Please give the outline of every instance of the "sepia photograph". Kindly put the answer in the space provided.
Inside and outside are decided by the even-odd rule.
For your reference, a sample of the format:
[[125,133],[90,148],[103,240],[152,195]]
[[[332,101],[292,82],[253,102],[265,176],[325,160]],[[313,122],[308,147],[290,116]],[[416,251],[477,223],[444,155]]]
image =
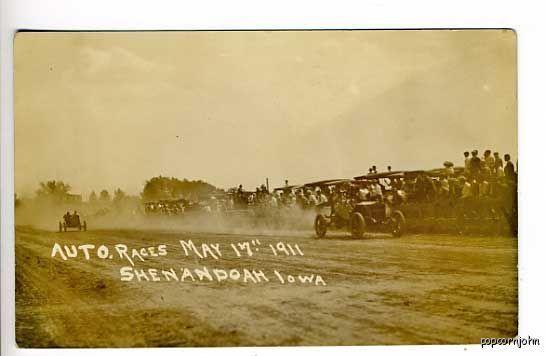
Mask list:
[[431,30],[330,30],[17,32],[14,42],[14,129],[15,337],[19,348],[73,348],[423,345],[482,344],[483,339],[515,338],[519,334],[518,205],[517,34],[511,29],[439,29]]

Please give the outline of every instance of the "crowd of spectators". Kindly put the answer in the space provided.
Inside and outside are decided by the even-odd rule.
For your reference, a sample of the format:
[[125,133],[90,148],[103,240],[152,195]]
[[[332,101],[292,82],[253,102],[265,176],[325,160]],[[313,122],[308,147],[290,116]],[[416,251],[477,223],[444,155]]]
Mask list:
[[[341,180],[332,184],[328,183],[311,185],[291,186],[285,180],[285,186],[271,191],[264,184],[252,191],[245,191],[242,185],[232,189],[223,197],[212,197],[206,205],[209,211],[220,211],[253,208],[298,208],[304,210],[312,210],[327,205],[333,205],[340,202],[350,204],[368,201],[376,201],[394,205],[410,202],[433,202],[443,200],[465,200],[501,198],[507,194],[516,194],[517,172],[509,154],[504,154],[502,158],[498,152],[484,151],[483,156],[479,156],[478,150],[464,152],[463,166],[455,166],[451,161],[444,161],[442,169],[430,171],[393,172],[391,166],[387,166],[386,171],[379,173],[375,164],[370,167],[367,175],[354,180]],[[162,202],[148,204],[147,209],[151,212],[157,211],[167,214],[178,214],[186,208],[187,202],[178,201],[174,203]]]
[[517,172],[509,154],[504,154],[502,159],[497,151],[492,154],[491,150],[485,150],[483,156],[479,156],[478,150],[464,152],[464,162],[463,167],[456,167],[451,161],[445,161],[442,168],[439,172],[415,171],[396,175],[391,166],[387,166],[386,174],[380,178],[372,178],[379,173],[375,164],[368,169],[369,175],[356,180],[349,180],[333,185],[310,187],[305,186],[295,187],[288,186],[287,181],[285,187],[271,192],[263,185],[252,192],[245,192],[240,185],[234,197],[234,206],[241,205],[277,207],[298,207],[302,209],[312,209],[334,201],[349,201],[353,202],[372,201],[388,202],[393,204],[411,201],[417,202],[443,200],[462,200],[478,198],[495,198],[516,192]]
[[289,207],[287,208],[297,207],[301,209],[311,209],[322,204],[327,202],[327,196],[322,192],[320,187],[313,188],[305,187],[293,187],[287,186],[270,192],[265,185],[258,187],[252,192],[245,192],[240,184],[235,194],[231,195],[229,199],[232,200],[232,206],[237,207],[245,206],[258,207],[270,207],[274,208]]

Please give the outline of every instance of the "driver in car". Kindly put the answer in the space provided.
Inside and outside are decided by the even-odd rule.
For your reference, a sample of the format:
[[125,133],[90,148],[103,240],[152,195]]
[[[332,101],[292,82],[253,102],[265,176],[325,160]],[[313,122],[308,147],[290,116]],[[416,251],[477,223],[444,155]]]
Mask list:
[[68,224],[70,223],[70,220],[71,216],[68,210],[67,212],[63,217],[65,223]]
[[73,221],[74,225],[79,225],[80,223],[80,219],[78,214],[75,210],[72,216]]

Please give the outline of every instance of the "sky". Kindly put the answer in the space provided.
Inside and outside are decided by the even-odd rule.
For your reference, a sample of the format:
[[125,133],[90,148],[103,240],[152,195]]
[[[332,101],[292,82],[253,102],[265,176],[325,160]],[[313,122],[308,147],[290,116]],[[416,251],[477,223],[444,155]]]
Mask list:
[[464,151],[489,149],[517,157],[516,34],[507,30],[415,30],[411,31],[254,31],[196,32],[98,32],[17,33],[15,44],[15,192],[22,196],[32,196],[41,181],[56,179],[70,183],[73,192],[87,196],[93,190],[121,188],[130,194],[140,193],[146,180],[158,175],[204,180],[224,189],[242,184],[251,190],[269,178],[270,187],[282,186],[285,179],[294,184],[332,178],[348,178],[366,173],[371,164],[384,171],[389,164],[394,170],[439,168],[446,159],[462,165]]

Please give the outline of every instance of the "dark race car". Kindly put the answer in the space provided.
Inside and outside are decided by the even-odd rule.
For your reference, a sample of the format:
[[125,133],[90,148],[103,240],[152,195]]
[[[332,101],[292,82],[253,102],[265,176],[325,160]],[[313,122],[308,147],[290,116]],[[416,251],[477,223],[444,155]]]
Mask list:
[[[351,233],[353,237],[359,238],[363,237],[365,232],[386,232],[391,233],[393,237],[398,237],[402,236],[406,228],[406,223],[404,213],[394,207],[396,206],[388,201],[361,201],[357,196],[357,192],[362,183],[358,181],[342,182],[346,188],[336,188],[339,192],[333,200],[319,207],[320,213],[318,213],[315,219],[314,226],[316,234],[319,238],[324,237],[330,228],[341,229],[348,229]],[[329,213],[327,213],[327,208],[329,208]]]
[[65,232],[70,228],[74,228],[79,230],[80,231],[86,231],[87,229],[87,225],[85,220],[82,222],[79,215],[76,213],[72,214],[66,213],[63,217],[63,221],[59,221],[59,232]]

